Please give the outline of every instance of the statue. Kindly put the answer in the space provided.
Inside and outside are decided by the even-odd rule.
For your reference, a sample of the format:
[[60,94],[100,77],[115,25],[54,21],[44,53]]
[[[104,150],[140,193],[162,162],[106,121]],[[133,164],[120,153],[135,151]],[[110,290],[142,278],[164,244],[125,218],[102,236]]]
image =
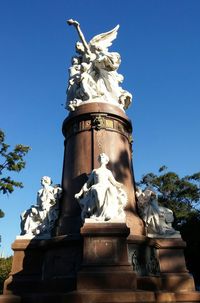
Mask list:
[[126,193],[122,188],[122,184],[116,181],[112,173],[106,166],[108,164],[109,160],[108,156],[104,153],[101,153],[98,158],[100,164],[99,168],[93,170],[89,177],[87,182],[83,186],[79,192],[80,193],[75,194],[75,197],[78,201],[82,211],[81,216],[83,221],[87,218],[91,218],[100,221],[108,221],[112,219],[123,220],[125,216],[124,212],[124,208],[127,202],[127,197]]
[[151,235],[153,234],[159,236],[171,236],[177,234],[179,238],[180,237],[179,232],[175,230],[172,226],[172,224],[174,220],[173,211],[163,206],[159,206],[158,203],[157,196],[155,192],[151,187],[147,187],[143,192],[140,188],[137,188],[136,194],[139,213],[143,220],[144,220],[147,233],[147,235]]
[[58,206],[58,202],[61,196],[62,190],[59,186],[51,186],[52,181],[50,177],[44,176],[41,181],[42,188],[38,191],[37,196],[37,204],[31,206],[31,208],[25,211],[21,215],[21,235],[25,236],[29,236],[31,237],[39,235],[50,235],[50,233],[58,216],[59,210]]
[[76,42],[76,51],[78,56],[72,58],[72,65],[69,69],[69,81],[67,91],[67,99],[66,108],[72,111],[78,106],[84,102],[102,101],[117,105],[123,109],[127,109],[130,104],[133,96],[119,85],[123,82],[123,76],[117,72],[121,61],[120,55],[116,52],[109,52],[108,49],[112,44],[112,42],[117,36],[119,25],[110,31],[105,33],[100,34],[92,38],[88,44],[81,30],[80,25],[77,21],[71,19],[67,21],[69,25],[73,25],[77,31],[81,42]]

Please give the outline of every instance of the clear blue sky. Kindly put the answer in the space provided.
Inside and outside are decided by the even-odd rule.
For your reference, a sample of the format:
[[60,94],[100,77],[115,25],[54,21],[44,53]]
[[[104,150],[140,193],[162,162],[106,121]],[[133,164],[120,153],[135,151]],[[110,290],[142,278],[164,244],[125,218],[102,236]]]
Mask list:
[[15,177],[24,183],[24,189],[18,190],[8,197],[1,195],[0,206],[6,213],[6,217],[0,220],[0,232],[2,239],[1,252],[8,256],[11,252],[10,245],[20,231],[20,213],[36,201],[36,191],[40,188],[40,180],[43,175],[50,175],[55,183],[60,183],[62,171],[63,151],[63,137],[61,131],[62,123],[67,113],[62,105],[65,101],[65,93],[69,67],[77,36],[74,29],[66,25],[66,20],[70,18],[77,19],[80,23],[87,40],[120,24],[120,28],[117,40],[113,43],[112,50],[121,53],[122,61],[119,72],[125,76],[123,87],[132,93],[134,97],[133,106],[126,112],[133,123],[134,147],[134,170],[137,181],[146,172],[155,171],[164,164],[181,175],[192,174],[200,169],[199,135],[200,91],[200,0],[105,0],[101,1],[63,0],[0,0],[0,107],[0,128],[5,131],[8,144],[20,143],[31,146],[32,150],[26,158],[27,162],[26,169]]

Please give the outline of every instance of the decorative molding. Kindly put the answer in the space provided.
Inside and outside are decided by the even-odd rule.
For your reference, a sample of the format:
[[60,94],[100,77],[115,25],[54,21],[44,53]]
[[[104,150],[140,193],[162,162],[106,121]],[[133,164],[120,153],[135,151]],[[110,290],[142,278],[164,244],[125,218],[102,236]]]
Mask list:
[[66,129],[66,139],[67,139],[71,136],[76,134],[80,132],[86,131],[94,129],[94,130],[99,131],[103,129],[106,130],[117,132],[124,136],[128,139],[128,140],[131,145],[133,141],[132,133],[131,135],[131,130],[128,126],[127,124],[120,120],[113,117],[108,117],[107,115],[103,114],[93,114],[89,116],[91,117],[84,117],[81,120],[72,122]]

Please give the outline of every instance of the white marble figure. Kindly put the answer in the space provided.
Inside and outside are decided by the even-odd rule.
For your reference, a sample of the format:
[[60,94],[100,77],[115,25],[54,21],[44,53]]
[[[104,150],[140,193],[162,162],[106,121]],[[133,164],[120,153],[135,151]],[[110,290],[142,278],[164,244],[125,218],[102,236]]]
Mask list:
[[25,211],[21,215],[21,235],[29,237],[33,237],[39,235],[39,236],[44,235],[50,235],[51,231],[54,226],[55,221],[58,217],[59,208],[58,207],[58,202],[61,196],[62,190],[59,186],[51,186],[52,181],[50,177],[44,176],[41,181],[42,188],[38,191],[37,196],[37,204],[31,206],[31,208]]
[[132,95],[121,87],[121,83],[123,82],[123,76],[118,73],[117,71],[121,62],[120,55],[116,52],[109,52],[108,49],[112,44],[112,40],[116,39],[119,26],[118,24],[115,28],[108,32],[97,35],[91,39],[89,43],[87,43],[78,22],[71,19],[67,21],[69,25],[73,25],[77,31],[81,42],[76,42],[76,51],[79,56],[72,58],[72,65],[69,70],[69,82],[67,90],[67,100],[66,109],[73,110],[85,101],[103,101],[118,105],[121,109],[127,109],[130,104],[132,99]]
[[137,188],[136,194],[139,213],[143,220],[144,220],[146,229],[147,231],[147,235],[155,235],[162,236],[166,237],[175,235],[175,234],[179,235],[179,232],[175,230],[172,226],[172,224],[174,220],[173,211],[163,206],[159,206],[158,203],[157,196],[155,192],[151,187],[147,187],[143,192],[140,188]]
[[79,57],[74,56],[72,59],[72,65],[69,69],[69,81],[67,91],[67,101],[73,100],[76,93],[79,88],[80,78],[81,73],[80,71],[81,67],[80,65],[80,61]]
[[124,208],[127,202],[127,197],[126,192],[122,189],[123,185],[116,181],[112,173],[106,166],[108,164],[109,160],[108,156],[104,153],[101,153],[98,158],[100,164],[99,168],[93,170],[88,179],[88,181],[84,184],[79,193],[76,194],[75,197],[77,199],[82,210],[81,217],[83,221],[87,218],[91,218],[97,221],[108,221],[112,219],[117,220],[123,220],[125,216],[124,212]]

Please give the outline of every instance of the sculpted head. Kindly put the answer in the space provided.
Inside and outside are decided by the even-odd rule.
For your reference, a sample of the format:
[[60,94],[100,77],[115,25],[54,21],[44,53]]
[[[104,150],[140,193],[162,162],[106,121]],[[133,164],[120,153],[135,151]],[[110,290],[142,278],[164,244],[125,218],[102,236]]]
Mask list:
[[84,46],[83,43],[82,43],[78,41],[76,44],[76,52],[82,54],[85,52]]
[[100,164],[107,164],[109,162],[109,158],[105,153],[101,153],[98,157],[98,160]]
[[151,196],[152,197],[156,198],[157,196],[156,192],[153,187],[149,185],[149,186],[146,187],[145,191],[150,192]]
[[142,191],[140,187],[136,187],[136,192],[135,192],[137,197],[139,197],[142,193]]
[[76,56],[73,56],[71,60],[71,64],[74,65],[76,65],[80,64],[80,58]]
[[90,49],[92,53],[99,54],[101,51],[102,53],[104,49],[102,48],[104,47],[99,46],[101,45],[90,44]]
[[52,182],[51,178],[47,176],[43,176],[41,180],[41,185],[44,185],[42,186],[47,185],[51,185],[52,183]]
[[84,72],[88,71],[89,67],[89,65],[88,64],[83,62],[82,64],[81,62],[81,71]]

